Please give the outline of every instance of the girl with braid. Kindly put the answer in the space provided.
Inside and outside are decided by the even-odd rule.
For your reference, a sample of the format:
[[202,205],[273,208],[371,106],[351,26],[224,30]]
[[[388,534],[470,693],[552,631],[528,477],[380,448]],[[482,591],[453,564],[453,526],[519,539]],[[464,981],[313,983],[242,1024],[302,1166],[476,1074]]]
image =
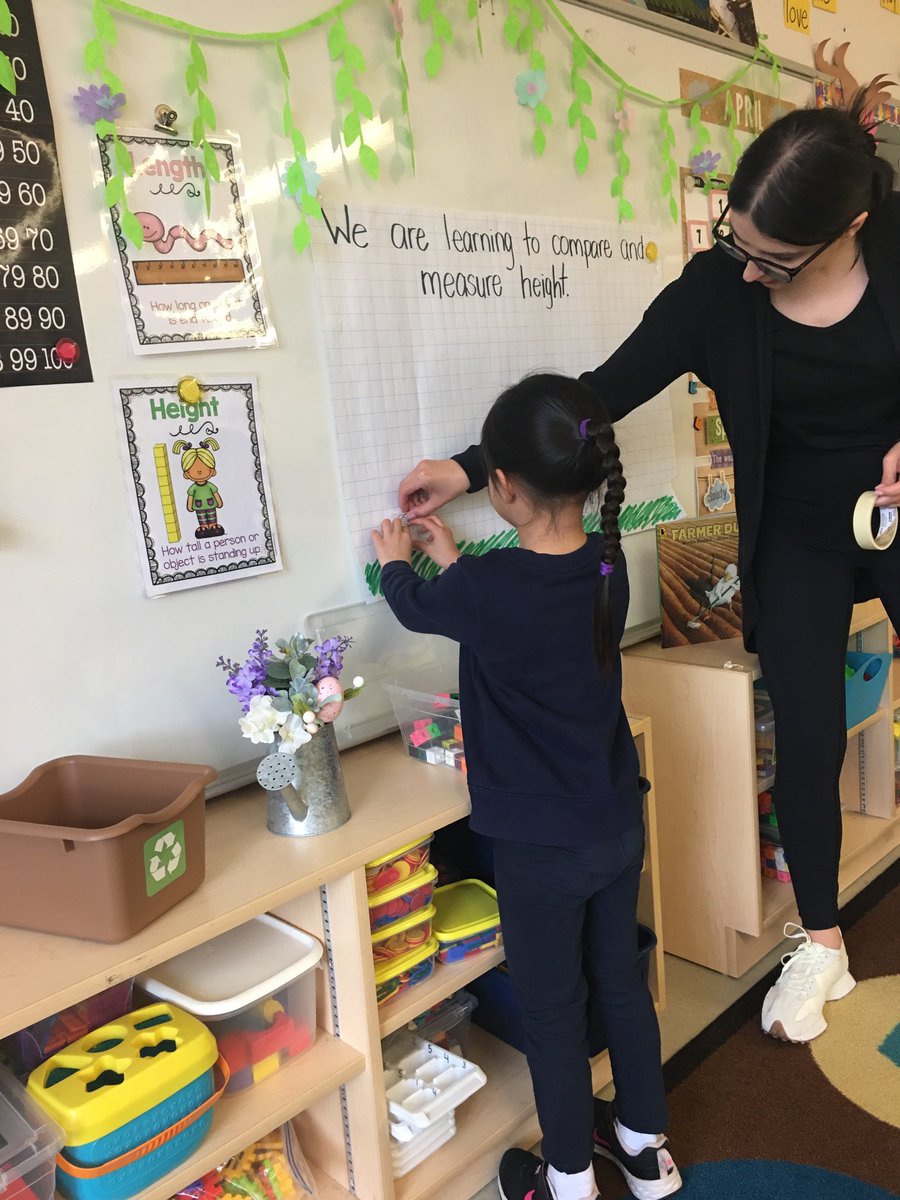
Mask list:
[[[571,378],[541,373],[526,378],[499,396],[483,424],[481,446],[492,506],[518,533],[518,546],[461,556],[451,530],[433,514],[414,520],[426,538],[414,538],[404,520],[386,520],[373,535],[386,600],[401,623],[412,631],[442,635],[460,643],[459,670],[472,829],[493,839],[495,879],[508,966],[520,1001],[545,1158],[511,1148],[501,1161],[499,1183],[504,1200],[593,1200],[598,1195],[591,1163],[597,1136],[616,1146],[620,1137],[643,1140],[640,1152],[628,1157],[629,1182],[635,1197],[663,1197],[682,1186],[665,1139],[666,1110],[656,1015],[638,960],[637,901],[644,846],[642,789],[638,759],[621,699],[620,645],[630,593],[617,523],[626,485],[608,416],[596,392]],[[593,1099],[589,1056],[605,1044],[609,1049],[617,1093],[616,1106]],[[425,551],[445,572],[424,581],[410,567],[414,547]],[[601,533],[584,532],[584,506],[600,494]]]

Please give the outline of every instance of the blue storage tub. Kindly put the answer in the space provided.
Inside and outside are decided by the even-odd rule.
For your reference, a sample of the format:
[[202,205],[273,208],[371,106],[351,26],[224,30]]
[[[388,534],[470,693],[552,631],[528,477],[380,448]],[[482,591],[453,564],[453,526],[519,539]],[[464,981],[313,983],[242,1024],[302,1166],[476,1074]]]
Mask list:
[[[472,1016],[473,1023],[523,1053],[527,1052],[521,1012],[506,964],[495,968],[467,984],[467,989],[478,999],[478,1005]],[[642,976],[645,981],[649,978],[650,957],[657,943],[656,934],[649,928],[638,924],[639,958]],[[607,1047],[606,1029],[599,1025],[589,1031],[590,1053],[592,1057]]]
[[846,698],[846,721],[848,731],[874,714],[879,705],[887,682],[892,661],[892,655],[887,653],[879,654],[860,652],[846,652],[846,663],[854,672],[853,676],[845,680]]

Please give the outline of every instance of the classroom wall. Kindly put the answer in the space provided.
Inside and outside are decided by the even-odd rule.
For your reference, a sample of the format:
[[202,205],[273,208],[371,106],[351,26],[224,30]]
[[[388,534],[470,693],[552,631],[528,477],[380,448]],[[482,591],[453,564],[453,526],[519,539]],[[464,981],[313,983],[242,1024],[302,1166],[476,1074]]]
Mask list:
[[[280,130],[280,82],[271,50],[204,42],[219,130],[241,134],[269,302],[279,341],[276,348],[134,358],[129,351],[109,244],[101,226],[88,126],[78,123],[69,97],[88,80],[80,56],[90,33],[89,0],[35,0],[94,380],[93,385],[0,390],[4,445],[0,492],[0,565],[3,594],[0,789],[11,787],[39,762],[64,753],[103,753],[207,761],[223,769],[251,757],[236,726],[237,709],[213,665],[218,655],[241,656],[258,626],[288,634],[310,613],[360,599],[359,576],[344,535],[312,260],[290,250],[294,205],[281,197],[274,163],[288,151]],[[325,202],[349,200],[612,220],[609,181],[615,169],[603,137],[584,178],[575,177],[561,100],[544,161],[536,161],[526,149],[532,126],[512,97],[513,78],[525,65],[501,41],[505,5],[481,8],[485,60],[480,62],[461,10],[440,83],[428,83],[421,66],[426,42],[408,2],[405,43],[418,162],[415,178],[392,162],[390,131],[376,123],[368,138],[383,150],[383,180],[375,185],[332,147],[332,68],[319,33],[288,46],[296,112],[322,176]],[[286,570],[149,600],[143,591],[126,496],[119,427],[110,378],[256,374],[276,518]],[[675,97],[680,65],[725,78],[738,60],[568,5],[564,12],[582,34],[636,85]],[[109,60],[128,90],[122,125],[147,126],[159,101],[191,113],[184,91],[187,40],[120,16],[118,47]],[[900,20],[869,2],[842,0],[837,18],[813,11],[813,34],[854,40],[851,64],[864,75],[896,65]],[[681,270],[681,232],[664,221],[652,155],[639,150],[655,128],[655,113],[633,104],[629,194],[642,224],[657,225],[666,278]],[[283,26],[319,8],[286,0],[249,6],[242,0],[206,0],[189,5],[191,20],[234,30]],[[354,9],[346,19],[371,61],[368,89],[374,101],[388,93],[387,64],[394,58],[386,5]],[[677,492],[690,513],[694,511],[691,418],[685,387],[671,388],[679,462]],[[653,535],[640,535],[627,543],[635,584],[634,621],[656,612]],[[756,0],[757,19],[777,53],[808,62],[812,42],[781,28],[780,0]],[[552,30],[542,39],[551,79],[560,82],[569,69],[564,47]],[[614,107],[615,93],[593,78],[598,126]],[[152,0],[155,8],[183,18],[188,6],[175,0]],[[686,121],[675,117],[680,162],[690,145]],[[785,78],[784,95],[802,102],[809,88]],[[594,365],[589,345],[572,372]],[[755,86],[767,88],[768,71],[759,69]]]

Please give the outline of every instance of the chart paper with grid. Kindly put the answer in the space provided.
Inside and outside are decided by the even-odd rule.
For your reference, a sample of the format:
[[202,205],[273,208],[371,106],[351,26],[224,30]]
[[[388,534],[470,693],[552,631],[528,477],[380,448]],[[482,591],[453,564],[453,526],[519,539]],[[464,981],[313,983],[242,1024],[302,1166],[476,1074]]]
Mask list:
[[[443,458],[476,441],[490,403],[504,388],[528,372],[549,369],[575,375],[600,363],[627,337],[660,287],[660,269],[645,256],[653,233],[639,227],[569,220],[456,211],[418,210],[352,203],[325,206],[325,221],[315,224],[314,253],[325,349],[329,368],[343,500],[355,551],[374,592],[370,531],[384,518],[398,513],[397,488],[402,478],[423,458]],[[625,530],[635,531],[682,512],[673,495],[675,460],[670,406],[664,394],[643,406],[615,426],[628,480]],[[459,539],[477,543],[504,528],[483,493],[456,501],[443,514]]]

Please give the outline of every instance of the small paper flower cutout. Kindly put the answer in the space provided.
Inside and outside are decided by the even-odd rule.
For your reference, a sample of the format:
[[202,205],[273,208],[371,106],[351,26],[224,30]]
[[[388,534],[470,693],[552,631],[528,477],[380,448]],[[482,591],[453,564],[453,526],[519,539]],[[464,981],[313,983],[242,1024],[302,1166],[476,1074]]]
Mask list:
[[112,121],[116,120],[125,104],[126,100],[124,93],[113,93],[107,84],[91,85],[87,88],[80,88],[72,98],[80,119],[93,124],[102,119]]
[[404,15],[400,0],[393,0],[390,6],[394,29],[396,34],[401,37],[403,36]]
[[[306,192],[314,196],[318,194],[321,178],[317,170],[317,164],[304,157],[297,159],[301,167]],[[282,183],[285,193],[292,196],[299,204],[302,200],[302,190],[299,186],[292,192],[288,183],[288,171],[282,177]]]
[[707,174],[713,172],[718,166],[721,159],[721,154],[713,152],[709,150],[705,150],[693,156],[689,161],[689,166],[692,171],[697,174]]
[[520,74],[515,80],[515,92],[520,105],[532,108],[536,108],[546,94],[549,86],[544,70],[531,69]]
[[631,118],[631,114],[627,107],[623,104],[621,108],[617,109],[614,114],[614,119],[619,131],[624,133],[630,131]]

